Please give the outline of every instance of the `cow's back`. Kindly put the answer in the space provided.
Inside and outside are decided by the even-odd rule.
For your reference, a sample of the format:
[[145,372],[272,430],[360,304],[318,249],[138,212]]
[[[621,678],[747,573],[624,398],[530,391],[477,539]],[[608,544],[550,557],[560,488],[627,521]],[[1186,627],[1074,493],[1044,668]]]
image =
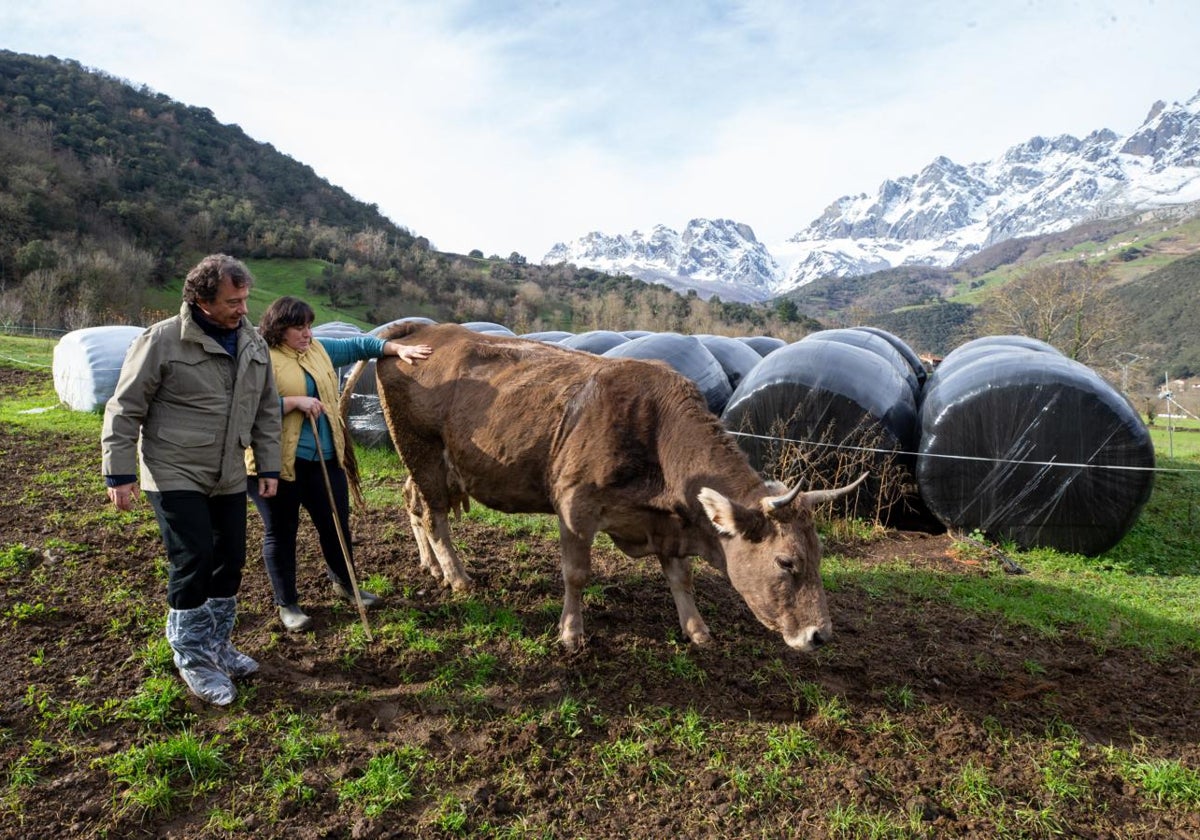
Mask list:
[[564,418],[570,416],[570,407],[608,359],[536,341],[480,334],[452,324],[436,325],[403,326],[385,335],[410,344],[429,344],[435,349],[429,358],[412,367],[393,359],[377,362],[381,402],[395,441],[419,484],[418,464],[444,449],[470,495],[490,507],[509,512],[552,512],[550,473]]

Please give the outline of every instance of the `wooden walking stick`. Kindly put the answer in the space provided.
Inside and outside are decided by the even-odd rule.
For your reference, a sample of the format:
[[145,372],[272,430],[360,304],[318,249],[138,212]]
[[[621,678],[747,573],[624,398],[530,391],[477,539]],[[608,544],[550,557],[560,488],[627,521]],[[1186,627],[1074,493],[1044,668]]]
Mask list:
[[[319,458],[330,505],[331,513],[335,526],[349,578],[354,599],[357,606],[367,641],[372,642],[373,638],[367,617],[366,610],[360,595],[353,563],[345,535],[342,528],[336,502],[333,493],[328,471],[323,458]],[[309,415],[313,435],[319,446],[320,439],[316,417]]]

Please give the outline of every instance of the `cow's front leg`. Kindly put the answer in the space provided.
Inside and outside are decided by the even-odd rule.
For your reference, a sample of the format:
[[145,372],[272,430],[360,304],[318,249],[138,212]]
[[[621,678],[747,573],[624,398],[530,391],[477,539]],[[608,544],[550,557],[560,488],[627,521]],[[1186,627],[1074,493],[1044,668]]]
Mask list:
[[691,560],[686,557],[659,557],[677,608],[680,624],[685,635],[696,645],[705,645],[712,641],[710,631],[699,613],[695,603]]
[[585,539],[569,530],[566,524],[559,519],[562,572],[564,584],[563,608],[559,624],[561,644],[570,652],[580,651],[584,644],[582,608],[582,593],[590,577],[591,536]]

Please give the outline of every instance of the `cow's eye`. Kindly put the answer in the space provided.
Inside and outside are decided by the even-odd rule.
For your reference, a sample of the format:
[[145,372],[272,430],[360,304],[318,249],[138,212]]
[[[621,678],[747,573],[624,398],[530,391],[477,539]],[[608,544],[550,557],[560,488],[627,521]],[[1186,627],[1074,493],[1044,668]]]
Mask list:
[[780,568],[787,574],[794,574],[796,570],[796,566],[795,562],[792,558],[783,556],[776,556],[775,561]]

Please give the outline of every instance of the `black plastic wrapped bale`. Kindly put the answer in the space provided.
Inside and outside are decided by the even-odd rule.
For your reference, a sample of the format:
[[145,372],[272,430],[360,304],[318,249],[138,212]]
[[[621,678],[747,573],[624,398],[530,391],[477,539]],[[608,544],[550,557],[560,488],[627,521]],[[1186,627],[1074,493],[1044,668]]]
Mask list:
[[936,371],[927,382],[921,414],[921,437],[917,466],[918,485],[927,506],[949,529],[967,532],[978,530],[995,540],[1012,542],[1022,548],[1044,547],[1093,556],[1115,545],[1135,523],[1153,488],[1154,451],[1149,433],[1128,401],[1091,369],[1057,353],[1010,345]]
[[719,416],[732,392],[726,374],[717,360],[697,338],[674,333],[653,333],[618,345],[603,353],[605,357],[661,360],[696,384],[704,397],[710,411]]
[[761,474],[791,484],[800,480],[808,490],[841,486],[866,471],[871,475],[845,511],[852,514],[887,521],[910,513],[916,498],[911,479],[916,438],[916,404],[908,381],[892,363],[870,350],[836,341],[799,341],[768,354],[738,386],[721,418]]
[[1026,350],[1062,356],[1061,352],[1052,345],[1034,338],[1018,335],[995,335],[977,338],[958,346],[944,357],[938,367],[938,372],[944,374],[959,366],[989,354],[1013,350]]
[[914,401],[919,401],[921,392],[922,384],[906,357],[889,341],[885,337],[860,329],[845,328],[824,330],[811,333],[805,336],[803,341],[812,341],[823,340],[840,342],[865,349],[875,353],[883,358],[896,369],[909,385],[914,397]]
[[919,387],[923,387],[928,375],[926,368],[918,355],[907,343],[897,336],[885,330],[879,328],[867,326],[858,326],[851,329],[868,332],[878,336],[889,342],[904,357],[917,379]]
[[567,331],[541,331],[522,334],[520,337],[532,340],[537,340],[546,343],[557,343],[575,334]]
[[761,362],[762,358],[759,354],[745,343],[732,338],[721,336],[707,335],[698,337],[701,342],[718,361],[725,373],[731,388],[735,390],[744,378]]
[[787,346],[787,342],[778,338],[767,336],[751,336],[747,337],[738,337],[737,340],[746,344],[756,351],[762,358],[777,350]]
[[562,339],[559,343],[562,346],[584,351],[597,355],[602,355],[607,351],[619,345],[626,343],[631,340],[619,332],[604,330],[592,330]]

